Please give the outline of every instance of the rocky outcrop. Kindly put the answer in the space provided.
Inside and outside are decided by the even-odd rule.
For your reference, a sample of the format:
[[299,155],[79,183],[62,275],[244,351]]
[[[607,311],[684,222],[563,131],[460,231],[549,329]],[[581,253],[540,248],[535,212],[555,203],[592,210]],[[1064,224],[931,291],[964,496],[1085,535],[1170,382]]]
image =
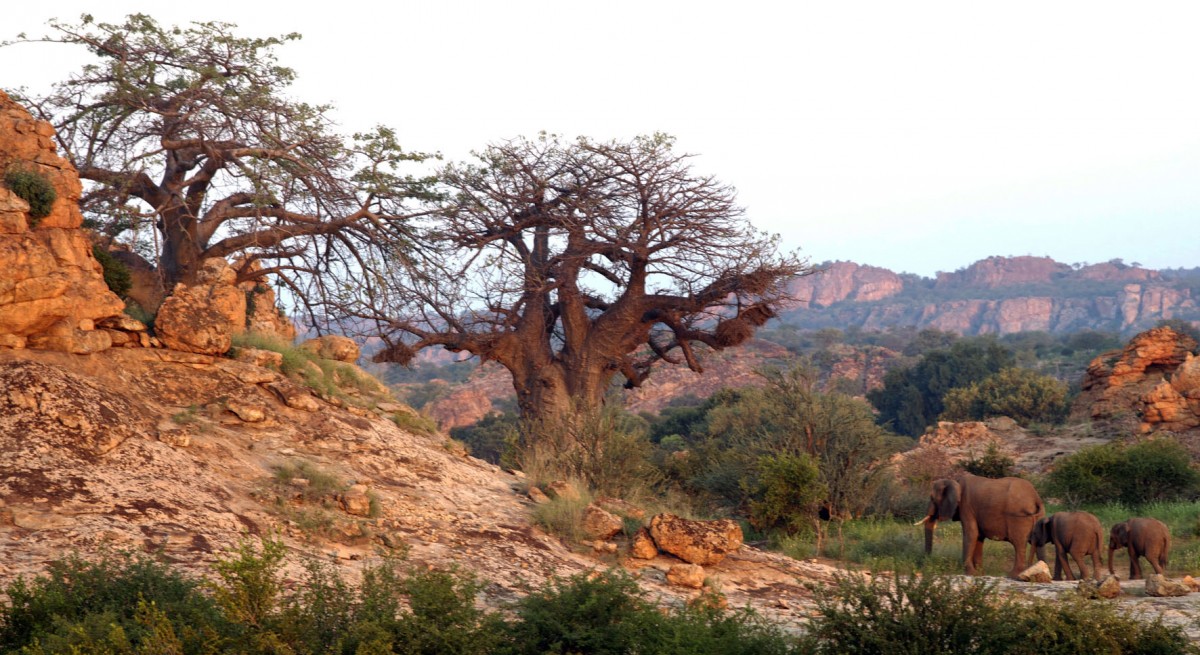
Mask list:
[[887,269],[861,265],[851,262],[835,262],[819,268],[814,274],[798,278],[792,283],[789,290],[799,303],[811,307],[825,307],[847,300],[859,302],[873,302],[895,295],[903,289],[903,283],[900,277]]
[[359,345],[353,340],[347,337],[338,335],[324,335],[304,342],[299,347],[321,358],[349,363],[354,363],[358,360],[360,353]]
[[28,347],[86,354],[106,349],[112,344],[107,335],[95,329],[95,322],[121,313],[125,305],[104,283],[100,265],[93,256],[90,243],[80,228],[83,219],[78,206],[82,186],[73,165],[56,154],[51,125],[38,120],[0,91],[0,177],[13,166],[39,174],[53,186],[57,197],[47,216],[34,220],[28,204],[0,182],[0,291],[0,347]]
[[927,480],[949,475],[960,462],[984,456],[993,446],[1000,455],[1012,458],[1017,471],[1040,471],[1063,454],[1106,442],[1105,438],[1084,431],[1061,430],[1044,436],[1027,431],[1010,418],[996,417],[985,421],[939,422],[920,437],[915,447],[893,456],[891,460],[902,478]]
[[1136,335],[1123,350],[1106,353],[1093,360],[1088,368],[1081,386],[1081,393],[1073,405],[1072,414],[1076,419],[1111,420],[1131,416],[1139,419],[1141,431],[1164,430],[1182,432],[1200,427],[1200,361],[1195,354],[1198,346],[1195,340],[1168,327],[1160,327]]
[[719,563],[730,553],[737,551],[742,546],[743,538],[741,528],[736,522],[727,519],[707,521],[697,521],[684,519],[672,514],[659,514],[650,519],[649,532],[659,550],[670,554],[691,564],[706,566]]
[[233,335],[246,330],[246,293],[235,285],[236,273],[224,259],[213,258],[204,261],[193,285],[178,284],[161,306],[155,321],[156,334],[168,348],[188,352],[211,355],[222,355],[230,349]]
[[827,265],[824,273],[801,278],[793,285],[800,306],[783,313],[785,321],[810,330],[833,326],[880,330],[893,326],[928,327],[965,334],[1008,334],[1024,331],[1072,332],[1086,329],[1125,332],[1148,328],[1160,320],[1177,318],[1200,323],[1200,300],[1193,296],[1200,270],[1161,272],[1125,265],[1117,261],[1075,268],[1045,257],[992,257],[951,273],[940,273],[932,280],[844,262]]

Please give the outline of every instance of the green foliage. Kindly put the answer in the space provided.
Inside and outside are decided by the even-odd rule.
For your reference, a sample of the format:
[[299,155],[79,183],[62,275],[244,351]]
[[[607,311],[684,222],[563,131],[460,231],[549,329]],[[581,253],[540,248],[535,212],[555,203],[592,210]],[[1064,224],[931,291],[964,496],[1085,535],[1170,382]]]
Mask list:
[[418,412],[402,411],[398,411],[391,414],[393,423],[402,429],[418,434],[433,435],[438,434],[439,430],[436,420]]
[[149,328],[153,327],[155,316],[146,310],[139,304],[131,299],[126,299],[125,303],[125,307],[123,311],[126,315],[144,324]]
[[537,485],[557,480],[576,480],[599,495],[617,496],[628,499],[638,497],[656,484],[659,474],[650,461],[652,446],[647,438],[645,424],[641,419],[614,408],[609,407],[596,411],[579,410],[570,414],[570,418],[562,420],[524,422],[513,446],[513,463]]
[[1057,460],[1045,483],[1046,496],[1059,498],[1071,506],[1089,503],[1116,502],[1135,507],[1158,501],[1193,499],[1200,491],[1200,474],[1191,466],[1191,458],[1186,448],[1172,439],[1158,438],[1131,445],[1107,444],[1086,448]]
[[1013,475],[1014,460],[1001,452],[995,442],[990,442],[987,447],[984,454],[977,458],[973,457],[961,463],[963,470],[975,475],[991,478],[1001,478]]
[[18,166],[12,166],[5,172],[4,183],[13,193],[27,202],[30,208],[28,213],[30,220],[30,228],[35,227],[41,219],[49,215],[57,198],[56,190],[45,175],[35,170]]
[[497,413],[493,412],[471,425],[452,428],[450,432],[451,437],[460,441],[467,445],[474,456],[494,464],[500,464],[501,459],[512,443],[516,442],[520,423],[519,415],[514,412]]
[[258,548],[251,539],[245,539],[231,552],[213,565],[219,581],[212,585],[213,598],[229,618],[251,629],[266,629],[276,614],[281,585],[279,572],[287,549],[282,542],[264,538]]
[[[76,652],[172,652],[195,654],[211,652],[211,646],[232,633],[234,627],[223,616],[213,601],[201,592],[198,584],[163,564],[133,554],[107,554],[93,563],[73,556],[50,563],[45,575],[32,579],[19,578],[3,590],[8,602],[0,605],[0,652],[14,652],[23,647],[37,644],[29,653]],[[150,645],[174,643],[168,650],[154,651]]]
[[758,485],[750,505],[751,525],[761,530],[777,528],[789,533],[801,530],[817,515],[817,507],[822,499],[827,498],[828,491],[821,482],[818,465],[812,456],[802,453],[798,455],[785,454],[762,456],[759,461]]
[[1041,375],[1032,370],[1009,367],[978,382],[949,390],[944,397],[945,410],[940,418],[951,421],[981,420],[997,416],[1006,416],[1025,426],[1035,423],[1046,423],[1057,424],[1065,420],[1069,407],[1067,385],[1048,376]]
[[280,371],[291,379],[310,388],[322,396],[361,406],[373,406],[376,399],[387,397],[386,387],[370,376],[348,364],[321,358],[309,351],[274,335],[251,332],[243,332],[232,335],[231,353],[240,348],[250,348],[276,352],[282,356]]
[[1020,600],[998,595],[992,582],[976,580],[959,583],[953,576],[905,575],[866,577],[841,576],[833,588],[818,596],[818,617],[813,621],[801,649],[809,653],[929,655],[946,654],[962,655],[1027,653],[1084,654],[1105,653],[1200,653],[1180,627],[1169,627],[1158,621],[1139,620],[1117,610],[1115,605],[1069,597],[1053,600]]
[[982,380],[1014,363],[1013,353],[991,337],[977,337],[956,341],[949,348],[929,351],[914,366],[891,369],[884,377],[884,387],[868,392],[867,397],[879,412],[878,419],[881,424],[890,425],[898,433],[917,437],[941,415],[945,408],[943,399],[950,390]]
[[94,256],[101,265],[103,270],[103,277],[106,284],[111,291],[117,295],[123,297],[133,285],[129,269],[121,262],[115,258],[107,251],[98,245],[94,245],[92,249]]

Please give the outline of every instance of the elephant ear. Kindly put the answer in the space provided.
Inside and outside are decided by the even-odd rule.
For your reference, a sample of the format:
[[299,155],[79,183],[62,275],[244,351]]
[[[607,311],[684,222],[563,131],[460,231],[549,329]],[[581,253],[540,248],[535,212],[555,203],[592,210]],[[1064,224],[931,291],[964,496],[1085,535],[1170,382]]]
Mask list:
[[959,514],[960,490],[960,486],[956,481],[950,480],[945,480],[938,502],[938,519],[943,521],[946,520],[952,520],[956,521],[960,520]]
[[1028,539],[1028,543],[1037,546],[1046,545],[1051,539],[1051,517],[1043,517],[1036,521]]
[[1110,537],[1110,541],[1118,547],[1124,546],[1129,543],[1129,527],[1128,522],[1121,522],[1114,525],[1111,530]]

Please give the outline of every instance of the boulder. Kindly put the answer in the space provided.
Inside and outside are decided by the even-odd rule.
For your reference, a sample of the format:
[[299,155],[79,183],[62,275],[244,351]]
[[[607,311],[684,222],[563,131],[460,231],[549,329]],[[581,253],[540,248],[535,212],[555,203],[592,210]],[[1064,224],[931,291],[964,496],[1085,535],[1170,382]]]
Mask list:
[[1119,580],[1115,575],[1109,574],[1098,584],[1096,592],[1099,597],[1109,599],[1117,597],[1121,594],[1121,588]]
[[0,174],[15,166],[42,175],[58,195],[48,215],[37,220],[29,215],[30,205],[0,182],[0,263],[0,344],[9,347],[28,347],[86,354],[109,347],[112,339],[95,329],[95,321],[121,314],[125,304],[104,284],[101,267],[93,255],[90,243],[81,228],[82,218],[78,205],[82,189],[75,167],[56,154],[51,125],[37,120],[0,90]]
[[537,504],[545,504],[550,502],[551,500],[541,489],[535,486],[530,486],[528,490],[527,494],[532,501]]
[[246,324],[246,295],[231,283],[236,275],[222,259],[214,258],[205,261],[197,275],[197,283],[193,285],[178,284],[172,293],[161,305],[155,321],[155,330],[159,339],[170,349],[209,355],[222,355],[230,349],[233,335],[244,331]]
[[1171,580],[1161,574],[1150,574],[1145,579],[1146,596],[1159,597],[1168,597],[1183,596],[1189,594],[1191,591],[1190,587],[1180,582]]
[[667,580],[670,584],[695,589],[700,589],[703,585],[706,578],[706,573],[702,566],[694,564],[679,563],[671,566],[666,575]]
[[318,401],[314,398],[309,390],[300,387],[284,379],[266,385],[267,390],[271,391],[281,402],[291,408],[309,412],[316,412],[320,407]]
[[345,512],[352,515],[366,517],[371,515],[371,500],[366,485],[357,484],[352,486],[338,497],[338,501]]
[[581,526],[584,533],[589,539],[605,541],[609,540],[623,529],[623,523],[621,519],[613,514],[593,504],[589,504],[584,510],[581,522]]
[[1043,561],[1039,561],[1018,574],[1019,579],[1026,582],[1049,583],[1052,579],[1051,573],[1047,564]]
[[266,408],[259,404],[232,399],[226,401],[226,408],[235,415],[242,421],[251,423],[264,422],[267,417]]
[[556,480],[547,485],[545,491],[551,498],[572,501],[578,501],[582,499],[580,492],[574,485],[566,481],[560,480]]
[[635,535],[632,540],[630,548],[630,556],[637,559],[643,559],[647,560],[655,558],[658,554],[658,549],[650,535],[649,531],[646,527],[642,527]]
[[349,363],[353,363],[358,360],[360,353],[358,344],[348,337],[337,335],[326,335],[308,340],[300,344],[301,348],[321,358]]
[[652,518],[649,527],[650,534],[659,550],[669,553],[687,562],[706,566],[716,564],[723,560],[726,555],[739,549],[743,542],[742,530],[736,522],[726,519],[707,521],[697,521],[685,519],[671,514],[659,514]]

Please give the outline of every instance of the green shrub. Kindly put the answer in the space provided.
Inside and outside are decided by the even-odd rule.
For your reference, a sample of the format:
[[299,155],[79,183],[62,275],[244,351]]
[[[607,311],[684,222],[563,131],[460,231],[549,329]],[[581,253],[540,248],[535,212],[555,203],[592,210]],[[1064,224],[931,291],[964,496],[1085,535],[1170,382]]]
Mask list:
[[35,227],[40,220],[50,214],[57,195],[53,186],[45,176],[37,171],[20,167],[12,167],[5,172],[4,183],[11,191],[29,204],[30,227]]
[[94,256],[101,265],[103,270],[103,277],[106,284],[111,291],[122,298],[132,287],[131,275],[128,267],[98,245],[94,245],[92,250]]
[[997,595],[994,582],[975,580],[963,582],[954,577],[930,575],[899,575],[883,577],[844,576],[817,598],[818,615],[811,624],[801,649],[812,653],[865,654],[953,654],[957,655],[1027,653],[1095,654],[1100,653],[1200,653],[1181,628],[1140,620],[1119,612],[1113,604],[1068,597],[1053,600],[1019,599]]
[[1013,473],[1014,460],[1010,457],[1001,453],[997,444],[993,442],[988,444],[984,454],[978,458],[972,457],[961,464],[963,470],[978,476],[992,478],[1010,477]]
[[753,526],[761,530],[778,528],[790,533],[805,529],[817,514],[817,505],[826,497],[827,491],[820,478],[820,472],[814,458],[806,454],[765,456],[759,459],[758,485],[750,504],[750,519]]
[[19,578],[3,590],[9,602],[0,605],[0,652],[10,652],[38,643],[37,652],[103,652],[103,648],[135,648],[167,638],[168,631],[188,654],[206,652],[206,644],[215,643],[234,632],[234,626],[225,619],[214,602],[200,591],[200,585],[162,564],[145,557],[127,554],[105,554],[93,563],[74,556],[49,563],[45,575],[32,579]]
[[1046,494],[1061,499],[1070,506],[1111,502],[1116,502],[1135,507],[1158,501],[1186,500],[1194,498],[1200,488],[1200,475],[1191,465],[1191,458],[1185,447],[1172,439],[1158,438],[1132,445],[1105,444],[1084,449],[1059,459],[1046,479]]
[[1025,426],[1035,423],[1060,424],[1066,417],[1069,409],[1067,384],[1048,376],[1041,375],[1032,370],[1009,367],[978,382],[949,390],[944,397],[945,409],[940,418],[951,421],[981,420],[997,416],[1006,416]]
[[[582,520],[584,511],[593,498],[586,490],[581,490],[579,497],[575,499],[563,496],[554,497],[548,502],[536,505],[533,510],[533,521],[547,531],[573,542],[583,541]],[[575,484],[577,489],[582,485]]]

